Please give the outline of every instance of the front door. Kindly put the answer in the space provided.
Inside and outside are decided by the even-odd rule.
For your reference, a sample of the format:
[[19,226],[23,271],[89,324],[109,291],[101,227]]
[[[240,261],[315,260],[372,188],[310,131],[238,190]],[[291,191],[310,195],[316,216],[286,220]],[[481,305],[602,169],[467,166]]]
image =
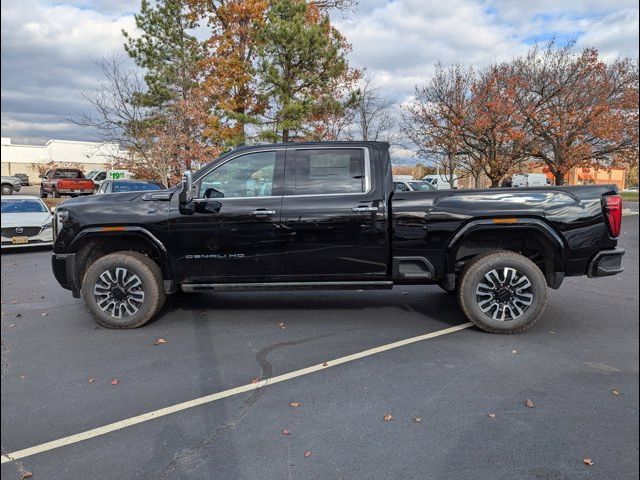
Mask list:
[[367,148],[347,147],[313,147],[289,148],[287,152],[285,183],[282,211],[283,256],[286,273],[289,281],[371,281],[388,279],[388,262],[389,254],[387,214],[381,185],[376,184]]
[[215,166],[196,181],[193,213],[179,215],[172,222],[170,228],[175,261],[174,274],[181,282],[198,283],[266,282],[284,273],[281,256],[282,240],[279,234],[284,164],[284,150],[264,150],[236,156]]

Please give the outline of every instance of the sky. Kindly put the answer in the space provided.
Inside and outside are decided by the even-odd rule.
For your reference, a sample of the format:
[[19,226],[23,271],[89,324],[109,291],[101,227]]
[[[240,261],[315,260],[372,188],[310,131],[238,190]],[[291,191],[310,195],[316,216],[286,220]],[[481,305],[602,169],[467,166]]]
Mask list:
[[[416,84],[424,83],[436,64],[468,63],[477,66],[508,59],[525,51],[533,44],[555,38],[561,41],[575,40],[578,46],[596,46],[606,60],[620,56],[638,57],[639,10],[637,0],[360,0],[356,10],[332,14],[334,22],[352,45],[350,61],[353,66],[366,69],[385,95],[400,103],[409,101]],[[40,143],[50,139],[94,140],[95,133],[72,124],[67,120],[77,112],[87,108],[79,94],[80,90],[89,88],[99,80],[94,64],[97,59],[122,50],[122,30],[135,31],[133,16],[139,5],[138,0],[1,0],[1,132],[3,137],[12,137],[13,143]]]

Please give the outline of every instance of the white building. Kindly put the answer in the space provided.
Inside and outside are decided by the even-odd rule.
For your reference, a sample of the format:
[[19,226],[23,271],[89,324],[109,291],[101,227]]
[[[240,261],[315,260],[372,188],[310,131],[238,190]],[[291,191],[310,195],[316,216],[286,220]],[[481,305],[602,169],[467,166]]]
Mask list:
[[10,175],[18,173],[25,173],[34,180],[39,176],[39,172],[43,169],[43,165],[74,168],[78,168],[86,172],[94,170],[112,167],[118,158],[122,158],[123,153],[117,144],[106,144],[95,142],[60,140],[51,139],[43,146],[12,144],[11,139],[7,137],[1,137],[1,169],[2,175]]

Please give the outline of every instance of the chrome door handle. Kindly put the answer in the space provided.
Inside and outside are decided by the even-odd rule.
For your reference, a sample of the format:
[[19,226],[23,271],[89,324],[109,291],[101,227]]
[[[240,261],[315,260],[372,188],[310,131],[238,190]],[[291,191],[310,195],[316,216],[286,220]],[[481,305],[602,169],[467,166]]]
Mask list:
[[259,209],[251,212],[252,215],[257,216],[268,216],[275,215],[277,211],[273,210]]
[[378,207],[372,206],[358,206],[360,207],[355,207],[351,208],[352,212],[360,213],[365,212],[376,212],[378,211]]

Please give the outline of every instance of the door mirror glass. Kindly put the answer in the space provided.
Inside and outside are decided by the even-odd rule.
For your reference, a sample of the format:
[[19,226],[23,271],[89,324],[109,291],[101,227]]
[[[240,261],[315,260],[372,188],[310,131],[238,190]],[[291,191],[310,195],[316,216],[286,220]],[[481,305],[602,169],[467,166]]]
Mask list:
[[193,186],[192,171],[188,170],[184,172],[182,179],[182,186],[180,194],[180,204],[186,204],[191,202],[193,198],[193,192],[192,194]]

